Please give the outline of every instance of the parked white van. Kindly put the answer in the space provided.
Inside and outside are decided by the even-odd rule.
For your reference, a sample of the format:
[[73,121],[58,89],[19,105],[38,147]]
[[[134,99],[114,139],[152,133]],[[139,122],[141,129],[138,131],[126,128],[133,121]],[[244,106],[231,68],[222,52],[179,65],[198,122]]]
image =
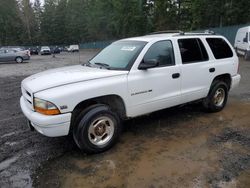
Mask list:
[[240,28],[237,33],[236,36],[235,40],[235,44],[234,46],[237,54],[240,55],[244,56],[245,61],[246,60],[250,60],[250,26],[245,27],[241,28]]

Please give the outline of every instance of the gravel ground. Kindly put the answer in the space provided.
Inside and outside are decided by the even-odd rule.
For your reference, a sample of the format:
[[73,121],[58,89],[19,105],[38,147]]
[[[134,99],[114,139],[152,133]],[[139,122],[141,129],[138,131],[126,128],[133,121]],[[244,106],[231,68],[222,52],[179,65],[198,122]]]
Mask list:
[[21,111],[19,104],[19,99],[21,95],[20,86],[22,80],[29,75],[49,69],[58,67],[74,65],[85,62],[95,55],[99,51],[93,50],[87,50],[80,53],[67,54],[69,53],[63,53],[58,55],[54,58],[51,56],[32,56],[30,61],[22,64],[17,64],[13,62],[4,63],[0,63],[0,130],[0,187],[31,187],[32,183],[31,174],[41,163],[60,156],[68,150],[72,150],[75,146],[71,138],[66,137],[58,138],[51,138],[45,137],[36,132],[32,132],[28,129],[26,120]]
[[11,76],[16,76],[14,77],[21,76],[28,76],[33,74],[39,72],[49,69],[66,66],[74,65],[86,62],[88,60],[99,51],[95,50],[86,50],[79,53],[70,53],[64,52],[60,54],[56,54],[54,58],[52,55],[44,56],[32,56],[30,61],[25,62],[22,64],[17,64],[14,62],[8,62],[6,63],[0,62],[0,79],[1,77],[5,78]]
[[239,88],[231,92],[228,105],[222,112],[211,114],[204,113],[198,104],[187,105],[183,107],[178,107],[165,110],[125,122],[125,129],[120,142],[111,150],[99,155],[85,155],[78,150],[70,137],[50,138],[43,136],[36,132],[30,132],[27,127],[26,120],[21,112],[19,105],[20,91],[20,84],[22,79],[34,73],[53,68],[77,64],[85,62],[98,52],[89,50],[76,54],[60,54],[55,57],[49,56],[32,56],[31,62],[22,64],[8,63],[0,64],[0,183],[0,187],[249,187],[250,183],[250,115],[250,63],[242,60],[240,64],[240,71],[242,78]]

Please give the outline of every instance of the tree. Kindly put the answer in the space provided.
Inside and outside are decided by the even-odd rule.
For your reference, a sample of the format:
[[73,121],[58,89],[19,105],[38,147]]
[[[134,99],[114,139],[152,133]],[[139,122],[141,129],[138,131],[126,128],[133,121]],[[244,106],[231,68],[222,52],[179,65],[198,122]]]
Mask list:
[[0,31],[0,45],[11,45],[22,44],[23,42],[21,35],[23,31],[23,28],[21,23],[20,14],[21,14],[16,1],[14,0],[1,0],[0,3],[0,26],[1,24]]
[[34,0],[33,4],[28,0],[0,0],[0,45],[42,45],[40,44],[55,45],[79,43],[88,41],[109,40],[139,35],[143,35],[153,31],[168,30],[182,30],[186,31],[238,24],[250,23],[250,16],[249,12],[250,6],[250,1],[240,0],[149,0],[55,0],[46,0],[42,8],[40,0]]
[[87,36],[87,25],[86,21],[87,13],[86,15],[87,5],[88,1],[84,0],[70,0],[68,1],[67,10],[67,15],[66,20],[67,26],[66,24],[67,37],[68,41],[71,41],[71,43],[77,43],[84,42]]
[[24,26],[25,29],[24,38],[28,39],[24,42],[27,44],[29,44],[29,45],[34,43],[34,37],[36,29],[35,30],[36,25],[36,21],[34,11],[30,2],[30,0],[22,0],[21,3],[21,7],[22,17],[21,15],[22,22]]
[[56,37],[55,26],[56,26],[55,21],[56,3],[54,0],[45,0],[44,9],[44,10],[41,16],[41,43],[44,44],[48,44],[46,45],[52,44],[56,44],[55,35]]
[[60,0],[57,5],[56,7],[55,14],[54,23],[55,21],[54,27],[55,25],[55,33],[54,40],[57,42],[54,44],[66,44],[67,42],[67,19],[66,21],[67,13],[67,0]]
[[41,23],[42,9],[40,0],[35,0],[34,3],[33,7],[34,13],[35,24],[34,29],[35,30],[34,37],[33,42],[34,40],[34,44],[39,45],[41,37]]

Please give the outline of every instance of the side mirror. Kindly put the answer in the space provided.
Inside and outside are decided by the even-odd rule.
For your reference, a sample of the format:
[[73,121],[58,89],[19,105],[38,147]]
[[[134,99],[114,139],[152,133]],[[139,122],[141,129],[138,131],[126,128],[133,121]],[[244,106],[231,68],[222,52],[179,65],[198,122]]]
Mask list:
[[138,68],[140,70],[146,70],[150,68],[153,68],[159,66],[159,62],[155,59],[150,59],[148,60],[143,60],[140,64]]
[[243,42],[248,42],[246,36],[244,39],[243,37]]

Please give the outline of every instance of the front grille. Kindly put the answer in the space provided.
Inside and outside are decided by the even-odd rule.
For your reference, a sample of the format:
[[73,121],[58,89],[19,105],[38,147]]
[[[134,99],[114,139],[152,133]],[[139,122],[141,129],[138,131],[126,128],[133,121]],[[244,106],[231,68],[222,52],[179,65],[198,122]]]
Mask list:
[[25,92],[31,97],[32,97],[30,93],[27,91]]
[[22,86],[22,94],[24,98],[25,103],[29,109],[34,110],[33,105],[33,98],[31,92],[30,92]]

